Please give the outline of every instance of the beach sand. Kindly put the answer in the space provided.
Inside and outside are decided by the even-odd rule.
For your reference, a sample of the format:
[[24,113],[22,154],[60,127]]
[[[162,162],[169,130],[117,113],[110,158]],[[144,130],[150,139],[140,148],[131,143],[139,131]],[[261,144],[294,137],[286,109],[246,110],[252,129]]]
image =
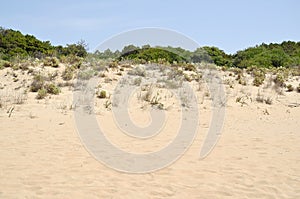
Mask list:
[[[77,131],[72,108],[72,90],[67,87],[62,88],[62,93],[40,100],[35,99],[36,93],[28,92],[24,103],[19,104],[5,103],[0,110],[0,198],[142,198],[296,198],[300,198],[300,94],[296,92],[286,92],[282,95],[267,90],[261,92],[267,96],[271,96],[273,100],[271,105],[255,101],[255,97],[260,88],[235,84],[234,88],[226,87],[227,99],[225,119],[220,139],[210,154],[205,159],[199,159],[201,147],[210,126],[211,113],[210,106],[210,101],[208,97],[201,98],[203,92],[198,94],[200,115],[197,135],[193,143],[180,159],[168,166],[157,171],[143,174],[134,174],[117,171],[106,166],[94,158],[85,148]],[[167,121],[164,129],[159,135],[147,140],[140,140],[121,134],[113,119],[112,112],[102,106],[106,99],[97,99],[98,107],[96,114],[97,120],[103,124],[101,127],[112,143],[127,151],[144,153],[158,150],[173,139],[180,124],[180,115],[177,109],[173,108],[167,111]],[[17,71],[19,80],[17,83],[12,81],[11,75],[4,76],[7,72],[12,73],[10,69],[0,70],[1,85],[6,84],[2,90],[2,100],[6,96],[12,97],[22,90],[13,89],[24,79],[30,82],[28,75]],[[147,109],[143,110],[133,105],[131,109],[132,117],[139,125],[144,126],[151,122]],[[254,100],[242,105],[236,102],[237,96],[243,96],[247,92]],[[114,88],[115,83],[104,85],[107,90]],[[10,117],[7,111],[11,106],[15,107]],[[296,84],[300,81],[292,80]]]

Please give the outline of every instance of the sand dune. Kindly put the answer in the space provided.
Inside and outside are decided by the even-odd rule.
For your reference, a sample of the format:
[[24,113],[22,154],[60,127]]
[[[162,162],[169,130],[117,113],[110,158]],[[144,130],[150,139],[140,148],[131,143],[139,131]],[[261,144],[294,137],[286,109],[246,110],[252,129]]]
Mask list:
[[[53,95],[42,100],[35,99],[36,93],[30,92],[26,94],[26,102],[19,104],[5,103],[0,110],[0,198],[202,198],[300,198],[300,130],[300,105],[300,94],[296,92],[288,93],[281,95],[274,93],[270,88],[263,91],[265,96],[271,95],[273,101],[271,105],[260,103],[254,100],[242,106],[235,100],[239,96],[244,96],[243,92],[255,99],[259,88],[250,85],[244,86],[236,84],[234,88],[230,88],[226,85],[227,100],[225,120],[221,137],[213,151],[204,159],[199,159],[200,150],[210,125],[211,114],[209,97],[204,96],[205,90],[196,91],[199,101],[200,119],[196,138],[185,154],[178,160],[169,166],[158,171],[144,174],[133,174],[115,171],[95,159],[85,148],[78,135],[74,119],[72,103],[73,92],[68,87],[64,87],[61,94],[57,96]],[[144,153],[159,149],[174,138],[174,133],[178,128],[178,105],[171,106],[167,113],[167,120],[164,131],[148,140],[141,140],[123,135],[114,123],[112,112],[103,106],[105,99],[96,99],[96,118],[103,123],[101,127],[112,142],[127,151]],[[134,101],[130,108],[133,120],[138,124],[144,126],[151,122],[148,111],[150,106],[143,111]],[[0,71],[1,85],[7,84],[1,91],[3,100],[5,96],[13,97],[10,93],[19,92],[14,89],[17,85],[10,77],[5,75],[9,69]],[[105,89],[110,90],[115,86],[115,82],[102,85]],[[20,72],[19,76],[20,80],[25,79],[29,82],[30,78]],[[111,70],[107,75],[113,78],[119,77]],[[15,106],[10,118],[7,111],[11,106]],[[293,80],[296,85],[298,80]]]

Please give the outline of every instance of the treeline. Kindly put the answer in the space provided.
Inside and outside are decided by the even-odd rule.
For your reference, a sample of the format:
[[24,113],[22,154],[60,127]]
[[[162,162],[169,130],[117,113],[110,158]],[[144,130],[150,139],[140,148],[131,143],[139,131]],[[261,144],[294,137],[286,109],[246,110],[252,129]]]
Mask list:
[[287,67],[300,66],[300,42],[286,41],[279,44],[262,44],[239,51],[233,55],[227,54],[222,50],[216,47],[211,47],[207,46],[199,48],[192,52],[181,48],[167,47],[152,47],[147,45],[140,47],[132,45],[125,46],[122,51],[116,50],[118,51],[113,52],[109,49],[102,52],[97,51],[93,54],[99,58],[113,58],[119,60],[133,60],[139,62],[156,62],[165,61],[170,63],[177,62],[191,62],[195,63],[204,62],[208,62],[213,63],[219,66],[245,68],[253,66],[266,68],[277,67]]
[[82,40],[76,44],[70,44],[64,47],[62,46],[54,46],[48,41],[40,41],[35,37],[31,35],[23,35],[20,31],[16,31],[11,29],[5,29],[0,26],[0,59],[6,60],[10,60],[16,58],[24,58],[31,57],[40,58],[48,56],[54,56],[56,57],[72,55],[83,57],[87,56],[86,45]]
[[[130,45],[124,47],[121,51],[117,50],[113,52],[109,49],[102,52],[98,51],[89,55],[101,59],[106,59],[111,58],[117,61],[124,60],[132,60],[138,62],[145,62],[190,63],[208,62],[213,63],[219,66],[245,68],[254,66],[266,68],[275,67],[287,67],[300,66],[300,42],[286,41],[279,44],[262,44],[239,51],[233,55],[227,54],[222,50],[216,47],[211,47],[207,46],[198,48],[194,51],[190,51],[179,47],[175,48],[170,46],[166,47],[152,47],[149,45],[145,45],[141,47]],[[11,29],[5,29],[0,26],[0,59],[9,61],[15,58],[25,58],[30,57],[39,58],[43,58],[48,56],[60,58],[60,57],[72,55],[80,57],[85,57],[89,54],[86,49],[86,45],[84,41],[81,41],[76,44],[71,44],[64,46],[54,46],[48,41],[41,41],[31,35],[23,35],[20,31],[16,31]]]

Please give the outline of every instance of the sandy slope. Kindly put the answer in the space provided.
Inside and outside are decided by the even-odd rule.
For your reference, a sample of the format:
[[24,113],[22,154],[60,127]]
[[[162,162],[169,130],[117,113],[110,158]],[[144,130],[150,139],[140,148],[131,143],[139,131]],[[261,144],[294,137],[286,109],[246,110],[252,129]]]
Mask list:
[[[72,103],[72,92],[67,88],[63,88],[63,93],[58,96],[51,96],[51,99],[35,100],[35,93],[28,93],[27,99],[24,104],[16,105],[10,119],[6,112],[10,105],[0,108],[0,198],[300,198],[300,119],[300,107],[289,107],[293,103],[300,103],[300,94],[294,92],[279,96],[272,95],[274,99],[272,105],[262,104],[255,101],[243,106],[236,102],[236,96],[241,95],[241,89],[239,85],[233,89],[227,88],[228,100],[226,108],[226,115],[222,135],[217,145],[209,156],[203,160],[199,160],[200,149],[210,124],[210,101],[206,98],[199,105],[201,119],[197,136],[192,145],[183,157],[170,166],[153,173],[143,174],[131,174],[118,172],[107,167],[93,158],[86,150],[81,142],[75,126],[73,112],[69,110]],[[104,124],[102,127],[113,143],[128,151],[148,152],[163,147],[166,142],[171,141],[178,126],[174,125],[178,119],[177,108],[167,111],[169,115],[164,131],[156,137],[143,141],[118,134],[118,129],[115,125],[110,111],[101,107],[96,114],[98,120]],[[146,125],[149,121],[148,111],[143,111],[136,107],[132,107],[132,117],[139,125]],[[250,86],[242,88],[256,96],[257,88]],[[1,83],[7,82],[4,71],[1,71]],[[13,90],[13,83],[9,84]],[[100,100],[99,104],[105,102]]]

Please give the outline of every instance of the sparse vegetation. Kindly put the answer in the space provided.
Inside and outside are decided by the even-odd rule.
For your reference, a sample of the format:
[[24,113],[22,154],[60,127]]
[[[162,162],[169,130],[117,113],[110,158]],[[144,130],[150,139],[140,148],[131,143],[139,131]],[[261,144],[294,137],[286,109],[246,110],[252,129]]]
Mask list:
[[240,106],[249,105],[249,104],[247,103],[252,102],[252,98],[248,95],[242,95],[244,96],[240,96],[236,98],[236,103],[240,103],[242,105]]
[[265,103],[269,105],[271,105],[273,102],[273,100],[270,96],[268,97],[263,96],[259,91],[256,98],[257,103],[258,102],[261,103]]
[[106,100],[104,104],[103,104],[106,109],[109,109],[110,108],[112,104],[110,100]]
[[138,77],[134,79],[133,84],[133,85],[138,86],[140,86],[142,81],[142,78],[140,77]]
[[146,76],[146,72],[145,68],[141,66],[138,66],[132,69],[133,70],[128,71],[128,75],[139,76],[144,77]]
[[74,75],[76,69],[72,66],[67,66],[63,72],[62,75],[63,80],[68,81],[73,79]]
[[47,90],[44,88],[42,88],[38,90],[38,93],[36,97],[38,99],[44,99],[47,95]]
[[95,71],[92,69],[86,69],[88,70],[79,71],[78,76],[77,75],[78,79],[84,80],[88,80],[92,78],[92,77],[96,75]]

